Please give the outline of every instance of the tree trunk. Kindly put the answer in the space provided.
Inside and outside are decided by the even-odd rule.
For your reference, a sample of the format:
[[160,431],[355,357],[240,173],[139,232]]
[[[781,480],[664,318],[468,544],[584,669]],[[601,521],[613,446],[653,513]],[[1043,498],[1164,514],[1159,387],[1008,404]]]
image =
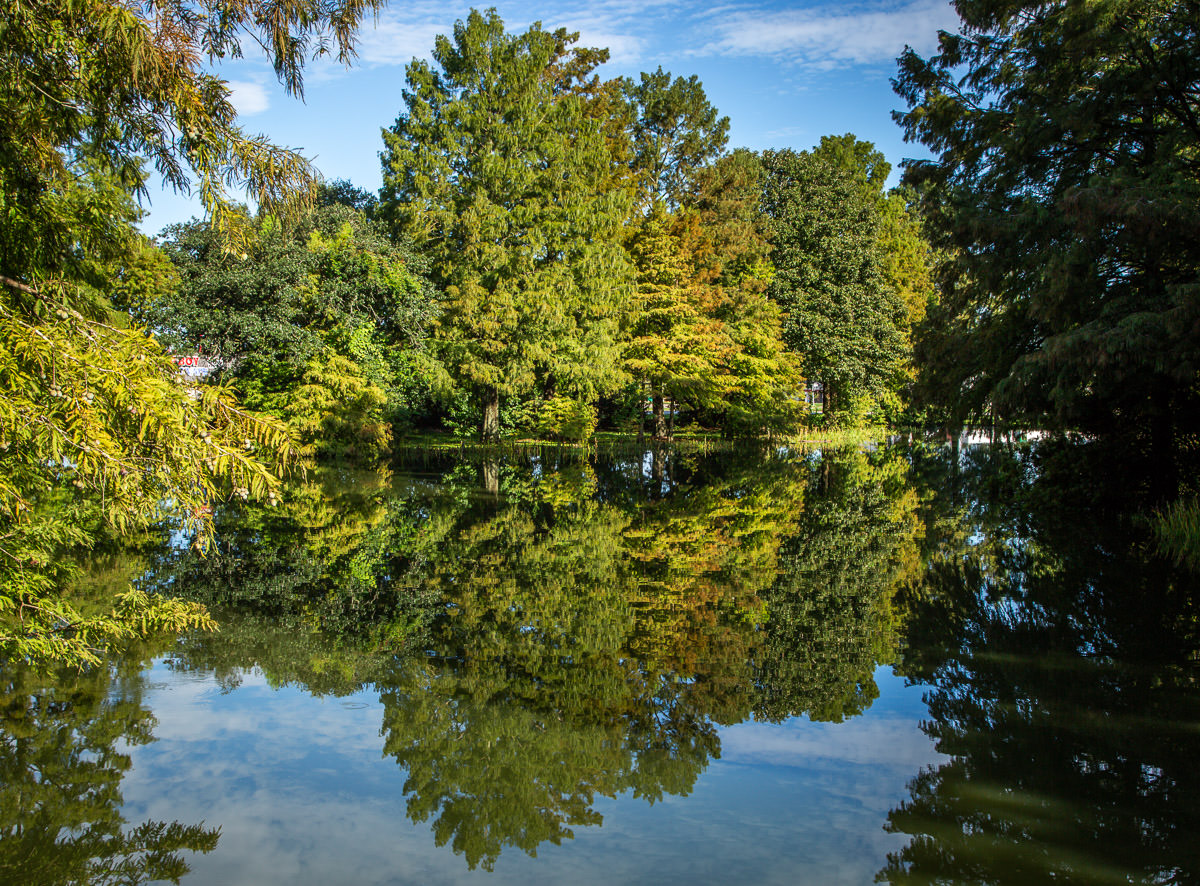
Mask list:
[[664,416],[664,399],[661,393],[655,393],[653,400],[653,435],[654,439],[659,440],[665,439],[667,434],[667,429]]
[[494,459],[485,459],[480,463],[480,480],[482,488],[488,493],[494,496],[499,495],[499,462]]
[[499,440],[499,393],[495,387],[488,387],[482,393],[482,411],[480,437],[482,443],[492,443]]
[[670,404],[670,410],[668,416],[668,420],[667,435],[668,439],[673,439],[674,428],[675,424],[675,413],[677,409],[677,402],[671,397]]

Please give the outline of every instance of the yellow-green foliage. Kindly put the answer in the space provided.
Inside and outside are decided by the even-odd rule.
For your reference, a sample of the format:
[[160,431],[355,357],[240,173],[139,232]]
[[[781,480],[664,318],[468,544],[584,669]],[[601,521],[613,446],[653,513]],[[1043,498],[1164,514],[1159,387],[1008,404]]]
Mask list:
[[110,613],[84,616],[61,592],[65,573],[56,564],[63,548],[89,543],[95,526],[103,523],[122,535],[164,517],[177,518],[203,548],[211,529],[211,504],[228,494],[271,498],[294,452],[291,434],[283,423],[245,411],[221,387],[190,388],[157,342],[141,330],[120,329],[98,318],[103,313],[67,287],[8,285],[0,295],[0,655],[71,664],[91,663],[100,647],[159,625],[207,624],[203,610],[134,595],[117,599]]
[[385,392],[365,378],[360,366],[349,358],[327,351],[309,363],[302,385],[291,396],[286,412],[289,423],[299,434],[305,453],[318,456],[350,456],[367,462],[383,456],[390,451],[391,429],[383,414],[388,399]]
[[109,642],[154,629],[208,624],[201,610],[129,593],[114,599],[110,614],[85,617],[62,594],[65,571],[57,565],[64,546],[90,543],[97,520],[123,534],[165,515],[179,519],[203,547],[211,526],[211,503],[229,493],[270,497],[293,454],[292,435],[284,423],[247,412],[223,388],[190,389],[154,338],[111,319],[98,292],[136,306],[157,295],[169,275],[152,254],[131,252],[136,216],[128,191],[140,188],[143,157],[177,189],[194,189],[231,248],[247,248],[245,217],[228,200],[228,187],[247,185],[261,208],[290,215],[311,200],[314,172],[303,156],[241,132],[227,86],[207,68],[205,55],[239,54],[245,36],[264,47],[289,92],[301,92],[301,68],[310,51],[334,47],[344,62],[353,54],[354,33],[362,14],[383,0],[297,0],[284,15],[263,0],[222,2],[219,16],[191,0],[165,0],[151,5],[104,0],[40,0],[0,4],[0,40],[4,52],[0,115],[6,122],[0,142],[0,495],[0,657],[85,665]]
[[593,405],[563,396],[554,396],[542,402],[539,407],[535,429],[535,433],[539,438],[581,443],[591,438],[597,426],[597,412]]
[[1193,499],[1186,501],[1177,501],[1156,515],[1154,519],[1154,529],[1161,550],[1180,563],[1194,569],[1200,568],[1200,500]]

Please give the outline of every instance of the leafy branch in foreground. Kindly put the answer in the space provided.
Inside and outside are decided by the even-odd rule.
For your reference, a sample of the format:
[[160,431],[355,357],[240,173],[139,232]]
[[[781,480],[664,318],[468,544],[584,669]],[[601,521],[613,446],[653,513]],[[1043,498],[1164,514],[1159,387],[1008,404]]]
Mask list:
[[293,439],[284,423],[242,410],[224,388],[185,388],[173,362],[152,337],[87,317],[73,309],[56,286],[30,287],[3,281],[26,302],[21,313],[0,302],[0,574],[6,590],[0,596],[0,654],[42,662],[93,663],[99,647],[151,630],[213,625],[203,608],[133,592],[117,597],[111,612],[87,617],[59,593],[70,570],[56,563],[65,548],[89,544],[102,523],[123,535],[163,517],[177,517],[203,549],[211,531],[211,505],[225,493],[274,499],[280,478],[294,458]]
[[142,164],[147,160],[170,185],[186,191],[193,182],[211,220],[234,251],[245,251],[248,232],[229,195],[246,187],[263,208],[287,218],[311,202],[315,190],[313,169],[301,155],[241,131],[227,85],[204,67],[215,59],[239,55],[246,38],[262,46],[289,93],[300,94],[305,57],[335,50],[340,61],[351,60],[358,21],[383,0],[165,0],[151,4],[119,0],[13,0],[0,6],[0,235],[0,653],[39,664],[94,662],[98,647],[131,631],[208,623],[203,611],[131,594],[116,598],[111,613],[86,618],[63,595],[63,548],[92,542],[101,523],[123,533],[167,514],[178,516],[204,546],[211,504],[221,490],[269,497],[294,448],[286,426],[243,410],[224,390],[190,391],[155,339],[113,320],[107,305],[132,278],[141,241],[131,225],[138,218],[130,193],[143,190]]

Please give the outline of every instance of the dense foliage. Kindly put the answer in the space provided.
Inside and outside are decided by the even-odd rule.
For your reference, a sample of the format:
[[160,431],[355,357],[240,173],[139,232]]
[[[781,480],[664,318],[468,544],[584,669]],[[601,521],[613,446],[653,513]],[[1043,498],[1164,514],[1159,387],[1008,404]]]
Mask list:
[[960,0],[961,34],[943,34],[938,52],[928,60],[906,52],[895,85],[911,108],[897,117],[909,137],[932,149],[936,159],[911,163],[905,177],[920,189],[931,235],[948,253],[943,303],[931,315],[918,353],[923,391],[956,423],[998,418],[1145,439],[1165,467],[1180,440],[1195,433],[1198,355],[1197,272],[1200,267],[1200,122],[1200,11],[1194,2],[1111,0],[1090,4]]
[[317,192],[323,204],[287,227],[268,215],[248,222],[256,235],[246,256],[230,255],[210,225],[198,221],[168,229],[163,248],[179,275],[179,286],[162,298],[129,306],[135,317],[156,329],[160,340],[184,352],[202,351],[249,407],[282,418],[296,430],[306,451],[322,456],[351,456],[366,462],[387,452],[394,425],[410,417],[414,403],[424,400],[435,375],[427,368],[424,344],[433,309],[428,285],[419,273],[424,264],[405,247],[391,243],[361,209],[348,205],[327,185]]
[[71,544],[87,544],[100,522],[120,533],[168,512],[205,530],[210,501],[231,491],[264,496],[278,485],[278,475],[292,456],[290,436],[278,422],[246,411],[223,388],[189,391],[156,340],[109,312],[107,300],[116,290],[161,289],[164,277],[135,230],[130,191],[141,187],[141,164],[148,159],[169,183],[185,188],[194,174],[203,203],[235,247],[247,235],[228,205],[227,186],[247,184],[262,205],[284,213],[304,199],[312,174],[302,157],[238,130],[227,86],[204,67],[204,60],[237,53],[247,36],[265,46],[289,90],[299,93],[304,55],[334,43],[343,59],[353,54],[353,30],[373,0],[326,3],[299,2],[289,15],[262,15],[263,4],[247,1],[222,4],[220,16],[203,15],[208,5],[179,0],[148,6],[99,0],[7,3],[0,12],[0,111],[6,120],[0,140],[0,497],[0,656],[75,663],[94,661],[97,649],[159,623],[175,628],[208,621],[202,611],[127,593],[93,617],[62,598],[61,550]]
[[898,386],[907,354],[902,328],[905,307],[884,273],[884,253],[879,237],[879,203],[873,196],[853,170],[816,152],[768,151],[763,158],[766,174],[764,210],[769,218],[775,270],[769,292],[786,314],[785,342],[801,356],[803,373],[822,384],[826,413],[857,418],[869,410],[873,402]]
[[456,383],[475,398],[481,411],[481,435],[486,441],[499,435],[499,397],[521,396],[537,388],[590,400],[614,388],[619,378],[614,357],[619,314],[630,293],[628,263],[618,241],[629,198],[613,177],[604,129],[588,111],[589,96],[579,88],[605,53],[569,48],[578,36],[534,27],[522,35],[507,34],[494,10],[486,15],[475,12],[456,26],[453,38],[439,37],[434,50],[436,69],[421,60],[409,65],[406,110],[385,137],[383,198],[378,211],[431,256],[431,276],[444,295],[435,338],[437,352]]

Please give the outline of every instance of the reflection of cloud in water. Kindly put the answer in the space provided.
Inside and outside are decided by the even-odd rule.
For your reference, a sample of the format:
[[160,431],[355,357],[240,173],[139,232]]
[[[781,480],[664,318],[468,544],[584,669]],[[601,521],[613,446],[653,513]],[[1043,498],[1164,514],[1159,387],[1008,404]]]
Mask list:
[[730,763],[765,764],[783,767],[821,768],[851,764],[902,769],[911,773],[931,761],[931,740],[914,728],[912,721],[894,717],[852,719],[840,724],[816,723],[805,720],[794,720],[783,724],[743,723],[722,732],[722,758]]
[[747,723],[722,730],[722,759],[712,761],[689,797],[670,797],[652,806],[628,795],[595,799],[603,826],[575,828],[575,838],[560,845],[542,844],[535,859],[513,848],[500,855],[493,873],[471,871],[449,847],[436,847],[429,821],[413,825],[407,817],[403,770],[381,755],[381,706],[372,691],[342,699],[316,698],[294,688],[273,692],[259,673],[248,672],[239,690],[226,694],[187,675],[170,675],[160,665],[151,675],[157,688],[146,699],[159,721],[156,743],[132,750],[135,766],[125,781],[126,817],[189,820],[221,827],[221,840],[212,855],[192,858],[188,886],[288,883],[429,884],[485,881],[491,886],[512,883],[686,883],[727,881],[826,884],[867,882],[903,840],[881,831],[888,810],[906,796],[905,784],[922,766],[938,758],[916,725],[924,710],[917,690],[879,673],[882,696],[868,714],[837,725],[795,720],[782,724]]

